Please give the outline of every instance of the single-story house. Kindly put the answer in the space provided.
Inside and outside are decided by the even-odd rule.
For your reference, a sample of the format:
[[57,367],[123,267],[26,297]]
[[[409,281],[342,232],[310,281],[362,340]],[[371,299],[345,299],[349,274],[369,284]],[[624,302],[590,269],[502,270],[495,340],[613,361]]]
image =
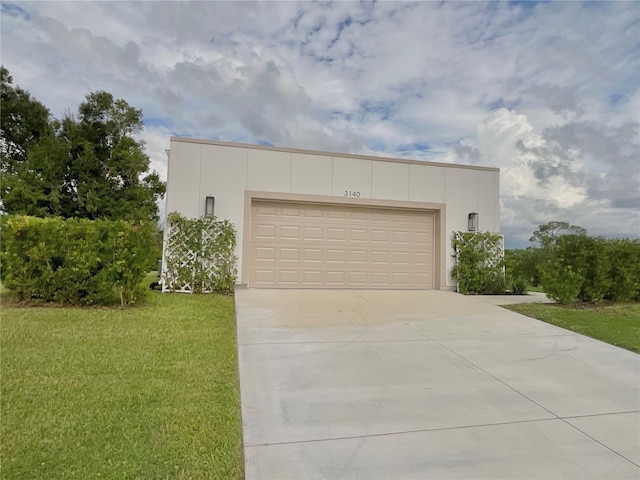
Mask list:
[[499,169],[487,167],[326,152],[185,138],[172,137],[170,141],[166,211],[179,213],[188,218],[210,215],[230,220],[237,228],[238,283],[251,288],[361,288],[384,289],[455,289],[455,283],[449,275],[454,261],[451,241],[452,231],[475,229],[499,233]]

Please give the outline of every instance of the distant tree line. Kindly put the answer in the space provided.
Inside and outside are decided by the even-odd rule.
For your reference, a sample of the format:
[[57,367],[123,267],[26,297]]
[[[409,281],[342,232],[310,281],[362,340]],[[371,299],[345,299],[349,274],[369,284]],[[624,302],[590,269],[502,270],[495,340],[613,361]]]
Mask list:
[[517,287],[529,286],[540,287],[551,297],[562,303],[592,302],[597,303],[606,300],[617,302],[640,301],[640,239],[609,239],[588,235],[584,228],[557,221],[540,226],[533,234],[530,240],[536,245],[527,249],[509,250],[505,251],[505,260],[508,283]]

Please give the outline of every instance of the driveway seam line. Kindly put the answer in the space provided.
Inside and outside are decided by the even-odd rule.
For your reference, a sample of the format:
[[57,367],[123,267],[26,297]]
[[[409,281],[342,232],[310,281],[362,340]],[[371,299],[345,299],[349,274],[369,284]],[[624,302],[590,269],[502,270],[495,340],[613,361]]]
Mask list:
[[629,411],[612,412],[602,413],[590,414],[584,415],[566,416],[560,417],[563,419],[575,419],[595,417],[601,416],[614,415],[628,414],[633,413],[640,413],[640,410],[633,410]]
[[[389,312],[380,306],[372,302],[369,299],[362,295],[356,290],[352,290],[353,293],[369,304],[376,308],[380,310],[394,319],[399,323],[403,324],[411,330],[416,331],[412,328],[404,321],[400,320],[393,314]],[[428,339],[430,337],[424,336]],[[420,332],[417,332],[423,336]]]
[[593,437],[568,421],[563,418],[560,419],[579,432],[601,445],[608,449],[637,467],[640,468],[640,465],[636,463],[610,447]]
[[546,421],[551,421],[562,420],[559,418],[537,418],[539,419],[517,420],[506,422],[502,422],[482,424],[475,424],[456,426],[421,429],[392,432],[375,433],[371,434],[336,437],[329,437],[325,438],[290,441],[268,443],[248,444],[245,447],[251,447],[272,446],[305,443],[311,443],[338,440],[345,440],[367,438],[407,434],[432,432],[474,428],[501,426],[516,424],[532,423]]
[[430,339],[472,366],[488,375],[523,397],[546,411],[569,426],[620,457],[639,468],[639,465],[615,450],[583,431],[579,428],[572,424],[563,417],[561,417],[539,403],[529,397],[504,381],[500,379],[486,370],[476,365],[472,362],[440,342],[419,331],[413,327],[407,324],[408,327]]
[[[544,338],[565,337],[565,336],[569,337],[576,336],[576,334],[559,334],[555,335],[519,335],[513,336],[491,337],[486,336],[484,337],[465,337],[457,338],[451,341],[464,340],[481,340],[486,341],[514,339],[533,339]],[[440,339],[445,340],[449,341],[449,339]]]
[[402,340],[362,340],[358,341],[348,340],[322,341],[303,341],[281,342],[268,342],[246,343],[238,344],[243,346],[264,345],[284,345],[307,344],[339,344],[362,343],[422,343],[432,341],[427,338],[422,339]]
[[[417,339],[408,339],[386,340],[375,339],[355,340],[320,340],[316,341],[310,340],[308,341],[270,342],[237,343],[242,346],[263,345],[313,344],[346,343],[389,343],[412,342],[421,342],[434,341],[433,338],[422,335],[425,338]],[[565,336],[574,336],[562,334],[563,335],[544,335],[520,336],[498,337],[465,337],[453,339],[439,339],[444,341],[473,340],[494,341],[518,339],[551,338]],[[408,327],[406,321],[398,321],[398,323]],[[409,328],[417,332],[417,330],[409,327]]]

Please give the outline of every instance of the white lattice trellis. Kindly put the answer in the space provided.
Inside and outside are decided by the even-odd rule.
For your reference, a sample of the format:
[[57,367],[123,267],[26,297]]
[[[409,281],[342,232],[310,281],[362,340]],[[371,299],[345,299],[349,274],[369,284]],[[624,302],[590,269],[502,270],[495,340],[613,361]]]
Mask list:
[[236,275],[234,250],[235,244],[235,230],[227,220],[219,221],[212,217],[205,217],[194,220],[187,220],[172,213],[169,220],[166,232],[162,278],[162,292],[199,293],[208,293],[222,290],[226,291],[230,290],[235,282]]
[[481,232],[462,232],[458,231],[454,233],[456,242],[455,254],[454,256],[457,261],[460,250],[459,245],[465,243],[465,237],[473,236],[477,247],[487,253],[484,265],[488,267],[494,267],[500,264],[504,258],[504,235],[500,234],[495,234],[491,235],[496,239],[491,239]]
[[167,227],[165,235],[164,256],[162,278],[162,292],[171,291],[185,293],[193,293],[193,285],[194,283],[193,272],[197,259],[197,252],[191,248],[187,240],[190,238],[188,228],[183,228],[178,224],[174,224]]
[[[463,249],[472,248],[478,252],[482,252],[480,256],[481,260],[477,263],[476,268],[485,269],[496,269],[500,268],[498,275],[502,275],[504,281],[504,266],[500,267],[504,259],[504,236],[500,234],[495,234],[487,232],[465,232],[457,231],[452,234],[454,234],[454,254],[453,256],[457,265],[460,261],[460,257]],[[460,280],[458,277],[456,291],[459,291]]]

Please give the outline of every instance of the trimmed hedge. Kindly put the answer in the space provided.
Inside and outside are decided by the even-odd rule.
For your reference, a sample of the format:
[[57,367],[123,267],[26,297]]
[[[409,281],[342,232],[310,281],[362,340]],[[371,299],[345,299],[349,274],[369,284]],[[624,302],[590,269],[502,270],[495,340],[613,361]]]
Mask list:
[[640,241],[627,239],[607,239],[582,235],[564,235],[557,238],[555,244],[545,248],[544,261],[539,267],[542,277],[542,286],[549,296],[561,303],[569,303],[584,302],[597,303],[603,300],[622,302],[640,300]]
[[509,283],[521,281],[525,281],[525,287],[530,286],[538,287],[541,283],[541,274],[538,266],[544,261],[544,249],[529,247],[525,249],[517,249],[505,250],[505,265],[506,275]]
[[127,305],[135,303],[146,291],[140,284],[154,256],[154,226],[150,221],[133,224],[120,220],[63,219],[56,217],[42,218],[15,215],[2,217],[2,243],[0,257],[1,263],[0,278],[5,286],[15,292],[24,300],[38,300],[80,305],[117,303]]

